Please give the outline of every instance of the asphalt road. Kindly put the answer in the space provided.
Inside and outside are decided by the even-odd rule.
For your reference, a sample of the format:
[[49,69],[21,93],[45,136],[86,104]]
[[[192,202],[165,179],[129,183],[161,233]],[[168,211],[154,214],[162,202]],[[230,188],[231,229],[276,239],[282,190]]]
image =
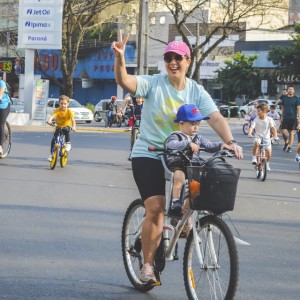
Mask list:
[[[130,202],[139,197],[132,178],[130,164],[127,160],[129,145],[129,134],[125,132],[109,132],[83,129],[91,126],[78,126],[82,129],[72,135],[72,149],[67,166],[63,169],[58,165],[55,170],[50,170],[47,159],[52,131],[48,129],[31,130],[14,127],[12,150],[8,158],[0,161],[0,209],[0,299],[167,299],[186,299],[182,273],[182,255],[185,243],[182,239],[179,248],[180,261],[168,263],[162,275],[163,285],[146,294],[142,294],[133,289],[125,274],[120,250],[121,226],[125,211]],[[265,183],[256,180],[251,162],[251,140],[242,134],[240,123],[234,123],[232,127],[236,138],[243,147],[245,156],[243,161],[232,159],[231,163],[242,169],[235,209],[229,215],[241,238],[248,242],[251,246],[238,246],[240,265],[239,285],[236,299],[299,299],[300,291],[299,283],[300,267],[299,253],[300,243],[299,222],[300,200],[299,194],[300,173],[293,159],[295,153],[284,153],[281,145],[274,147],[271,170]],[[203,134],[209,138],[216,139],[206,125],[202,126]]]

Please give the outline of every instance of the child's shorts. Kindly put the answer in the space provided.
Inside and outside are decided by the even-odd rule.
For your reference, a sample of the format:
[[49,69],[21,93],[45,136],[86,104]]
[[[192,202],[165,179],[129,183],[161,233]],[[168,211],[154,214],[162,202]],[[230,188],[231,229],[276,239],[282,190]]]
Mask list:
[[[272,148],[271,139],[269,138],[264,138],[264,144],[267,146],[265,146],[267,150],[271,150]],[[255,144],[256,142],[259,146],[261,142],[261,139],[259,138],[255,138],[254,141]]]

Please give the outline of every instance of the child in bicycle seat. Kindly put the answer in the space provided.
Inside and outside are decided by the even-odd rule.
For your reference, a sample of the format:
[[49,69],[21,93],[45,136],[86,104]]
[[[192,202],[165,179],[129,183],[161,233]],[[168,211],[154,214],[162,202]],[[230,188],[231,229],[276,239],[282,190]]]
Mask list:
[[271,139],[270,135],[272,130],[272,132],[275,140],[278,140],[277,132],[273,118],[267,116],[268,109],[268,105],[265,102],[257,106],[257,113],[258,117],[254,120],[249,129],[248,137],[253,137],[252,134],[254,128],[257,135],[260,135],[254,139],[253,151],[252,164],[256,165],[257,161],[256,157],[257,155],[259,146],[261,141],[259,136],[262,136],[266,145],[266,152],[267,170],[270,171],[270,167],[269,163],[272,153]]
[[246,114],[250,117],[250,121],[253,121],[257,116],[257,108],[259,104],[257,100],[253,102],[253,108]]
[[[222,149],[231,149],[231,147],[221,142],[212,142],[206,139],[198,133],[199,127],[201,120],[208,120],[210,117],[203,117],[197,107],[193,104],[186,104],[179,107],[176,118],[174,121],[179,124],[179,131],[172,132],[167,138],[164,145],[165,149],[172,150],[178,150],[185,151],[188,156],[195,159],[200,156],[199,149],[201,147],[205,148],[207,152],[215,152]],[[172,199],[169,211],[168,213],[173,216],[178,217],[182,216],[182,204],[180,200],[180,195],[182,188],[185,183],[186,174],[185,173],[184,163],[181,157],[169,155],[167,157],[167,163],[169,168],[174,174]]]
[[270,110],[267,114],[267,116],[272,118],[274,120],[278,120],[280,119],[280,115],[279,114],[276,110],[276,105],[272,105],[270,106]]
[[[70,101],[69,97],[62,94],[59,98],[59,107],[53,111],[52,115],[48,119],[47,123],[52,124],[52,121],[54,117],[56,122],[57,127],[62,128],[62,131],[65,137],[65,143],[66,151],[70,151],[71,149],[70,136],[70,129],[71,127],[73,131],[76,131],[76,124],[74,116],[74,114],[68,107],[68,105]],[[53,138],[52,137],[50,152],[52,151],[55,141],[59,133],[59,129],[57,128],[56,128]],[[52,154],[50,154],[49,158],[48,156],[48,161],[52,161]]]

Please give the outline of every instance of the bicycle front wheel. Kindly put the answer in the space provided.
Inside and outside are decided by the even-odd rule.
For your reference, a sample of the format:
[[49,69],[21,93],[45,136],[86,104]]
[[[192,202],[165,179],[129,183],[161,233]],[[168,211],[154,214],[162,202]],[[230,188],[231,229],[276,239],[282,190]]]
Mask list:
[[263,159],[261,163],[261,168],[260,177],[261,181],[265,181],[265,180],[267,176],[267,163],[265,159]]
[[249,123],[248,122],[244,124],[243,127],[243,133],[246,135],[248,135],[249,129]]
[[145,214],[145,208],[142,199],[136,199],[131,203],[126,212],[125,215],[122,228],[122,235],[121,239],[122,251],[123,260],[126,272],[129,279],[133,286],[138,290],[144,292],[151,290],[154,286],[145,285],[139,280],[140,276],[140,271],[143,265],[143,259],[141,239],[141,235],[142,225]]
[[6,158],[8,155],[11,149],[11,145],[12,141],[11,136],[11,129],[9,124],[6,120],[4,127],[4,141],[2,147],[3,152],[2,153],[0,156],[0,158]]
[[64,146],[62,149],[62,151],[60,159],[60,164],[62,168],[66,166],[68,158],[68,153],[65,148]]
[[[206,216],[200,219],[200,226],[197,230],[197,239],[194,239],[192,230],[189,236],[185,248],[183,266],[183,272],[186,291],[189,299],[234,299],[235,294],[237,289],[239,268],[238,263],[238,255],[236,245],[232,234],[226,223],[221,219],[215,216]],[[197,240],[202,257],[203,262],[200,262],[196,249],[195,240]]]
[[57,162],[58,150],[56,147],[53,151],[52,155],[52,159],[50,163],[50,167],[52,171],[55,167]]

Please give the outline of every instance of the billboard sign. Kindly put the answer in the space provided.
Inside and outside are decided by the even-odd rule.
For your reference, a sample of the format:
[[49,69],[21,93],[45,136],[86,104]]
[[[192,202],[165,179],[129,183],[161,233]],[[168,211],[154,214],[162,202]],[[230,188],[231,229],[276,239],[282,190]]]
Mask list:
[[20,0],[19,5],[19,11],[18,34],[19,37],[18,42],[18,48],[33,49],[62,49],[62,26],[63,4],[63,0],[58,0],[54,1],[50,0]]

